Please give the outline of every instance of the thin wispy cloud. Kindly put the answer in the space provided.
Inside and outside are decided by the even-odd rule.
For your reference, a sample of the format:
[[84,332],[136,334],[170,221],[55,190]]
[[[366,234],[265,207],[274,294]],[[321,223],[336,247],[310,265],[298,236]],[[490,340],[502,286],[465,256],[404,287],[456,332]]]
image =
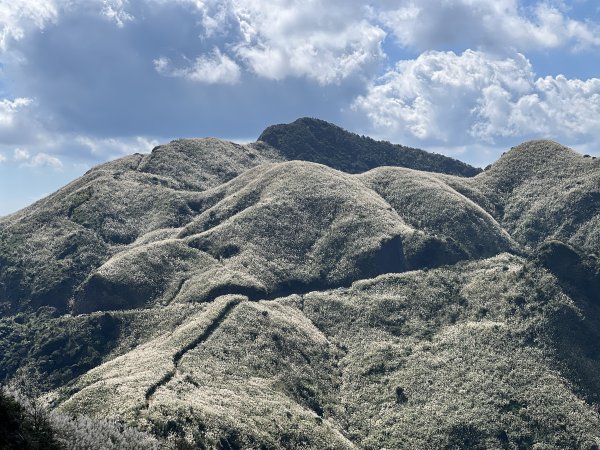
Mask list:
[[18,132],[17,127],[20,123],[23,117],[22,113],[33,101],[29,98],[15,98],[13,99],[4,99],[0,100],[0,134],[4,138],[8,133]]
[[128,4],[127,0],[104,0],[104,4],[102,10],[102,14],[109,19],[113,21],[119,27],[123,27],[126,23],[135,20],[134,16],[127,12],[126,7],[127,9]]
[[117,139],[113,138],[100,139],[96,139],[86,136],[76,136],[75,141],[83,146],[88,148],[92,154],[107,158],[110,157],[116,157],[136,153],[148,153],[155,147],[159,145],[159,141],[155,139],[149,139],[139,136],[128,138]]
[[42,152],[37,153],[33,155],[26,149],[20,148],[15,148],[13,154],[13,161],[18,162],[21,167],[47,167],[55,169],[63,169],[63,163],[58,157]]
[[23,38],[27,32],[33,29],[43,29],[47,23],[56,19],[58,15],[58,8],[54,0],[12,0],[0,3],[0,50],[7,50],[11,40],[18,40]]
[[13,153],[13,159],[16,161],[25,161],[29,160],[31,156],[29,151],[25,149],[20,148],[16,148]]

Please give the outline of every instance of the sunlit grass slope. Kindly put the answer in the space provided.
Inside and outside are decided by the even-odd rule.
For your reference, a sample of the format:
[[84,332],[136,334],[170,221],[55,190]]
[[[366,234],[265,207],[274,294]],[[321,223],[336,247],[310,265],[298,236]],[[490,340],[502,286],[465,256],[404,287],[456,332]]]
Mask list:
[[[433,270],[384,275],[355,283],[350,287],[258,302],[238,301],[226,315],[215,314],[235,298],[223,297],[173,331],[89,372],[75,383],[76,393],[60,406],[61,410],[124,418],[161,436],[171,432],[211,448],[226,439],[242,448],[296,448],[304,445],[310,448],[497,448],[510,447],[591,448],[600,440],[600,419],[585,393],[582,375],[592,382],[595,375],[576,370],[579,364],[599,368],[598,360],[588,353],[592,347],[571,335],[572,328],[598,330],[598,312],[586,311],[586,305],[564,295],[554,277],[533,263],[507,253],[488,259]],[[210,336],[201,332],[211,320],[216,323]],[[568,344],[571,354],[563,353]]]

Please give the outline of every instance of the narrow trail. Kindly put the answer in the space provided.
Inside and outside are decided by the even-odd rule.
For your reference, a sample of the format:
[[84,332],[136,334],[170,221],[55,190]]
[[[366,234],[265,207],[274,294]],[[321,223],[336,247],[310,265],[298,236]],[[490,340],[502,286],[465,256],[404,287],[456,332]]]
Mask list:
[[169,303],[171,303],[175,300],[182,290],[184,285],[188,280],[188,278],[184,278],[179,281],[174,293],[169,301]]
[[233,300],[226,304],[212,322],[208,325],[204,331],[191,342],[176,352],[173,356],[173,369],[169,371],[157,382],[151,385],[147,390],[145,394],[145,402],[139,412],[141,415],[148,411],[157,390],[170,382],[179,371],[179,365],[183,357],[188,352],[196,348],[211,337],[213,333],[217,330],[227,317],[232,311],[242,300]]

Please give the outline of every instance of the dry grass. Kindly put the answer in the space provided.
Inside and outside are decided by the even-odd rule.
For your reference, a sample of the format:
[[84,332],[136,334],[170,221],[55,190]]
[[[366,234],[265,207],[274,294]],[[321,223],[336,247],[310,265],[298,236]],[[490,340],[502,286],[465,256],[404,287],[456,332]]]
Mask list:
[[[48,396],[61,411],[126,421],[167,440],[172,445],[196,445],[201,448],[565,448],[591,449],[600,447],[599,386],[596,375],[600,369],[597,250],[600,246],[600,163],[549,141],[531,141],[511,150],[489,169],[472,178],[384,166],[355,176],[313,162],[283,161],[282,152],[263,144],[243,146],[210,139],[175,141],[144,156],[136,155],[102,165],[39,203],[0,220],[0,343],[11,346],[0,359],[5,374],[27,366],[52,367],[51,382],[65,385]],[[581,264],[549,260],[551,249],[568,250]],[[61,345],[86,363],[73,366],[55,350]],[[115,430],[98,426],[97,433],[110,435]],[[30,350],[11,341],[30,340]],[[555,238],[573,246],[544,243]]]

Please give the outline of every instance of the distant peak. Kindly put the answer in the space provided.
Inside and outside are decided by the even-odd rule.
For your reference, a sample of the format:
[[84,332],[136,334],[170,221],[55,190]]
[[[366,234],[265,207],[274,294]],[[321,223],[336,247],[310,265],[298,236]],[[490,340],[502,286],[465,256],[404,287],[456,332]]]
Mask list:
[[295,120],[293,123],[315,124],[324,124],[338,127],[332,123],[326,121],[318,118],[311,117],[305,116],[306,117],[301,117]]
[[257,139],[276,149],[286,159],[296,159],[317,162],[348,173],[361,173],[382,166],[405,167],[423,171],[436,172],[469,177],[478,174],[481,170],[452,158],[418,149],[371,139],[346,130],[336,125],[320,119],[308,117],[302,117],[290,123],[268,126]]
[[493,166],[502,165],[507,163],[514,164],[514,161],[527,161],[528,164],[542,164],[546,165],[551,161],[570,159],[583,156],[570,148],[563,145],[555,141],[546,139],[538,139],[524,142],[512,148],[503,154],[501,158],[493,164]]
[[334,124],[321,119],[310,117],[301,117],[290,123],[275,124],[267,127],[261,134],[258,139],[258,141],[266,142],[273,146],[272,139],[283,133],[287,133],[292,130],[300,131],[299,130],[305,131],[308,127],[309,130],[317,130],[324,131],[328,130],[335,131],[339,131],[345,133],[354,134]]
[[536,152],[540,151],[567,152],[575,154],[575,151],[555,141],[547,139],[538,139],[526,141],[516,146],[511,148],[511,152]]
[[330,122],[321,119],[310,117],[302,117],[291,123],[294,124],[299,124],[311,127],[322,127],[320,128],[329,127],[335,129],[343,129],[340,127]]
[[493,183],[499,191],[511,191],[531,178],[545,178],[549,177],[566,178],[576,176],[581,170],[584,159],[582,155],[567,147],[555,141],[544,139],[527,141],[510,149],[506,152],[483,173],[483,177],[495,180]]

